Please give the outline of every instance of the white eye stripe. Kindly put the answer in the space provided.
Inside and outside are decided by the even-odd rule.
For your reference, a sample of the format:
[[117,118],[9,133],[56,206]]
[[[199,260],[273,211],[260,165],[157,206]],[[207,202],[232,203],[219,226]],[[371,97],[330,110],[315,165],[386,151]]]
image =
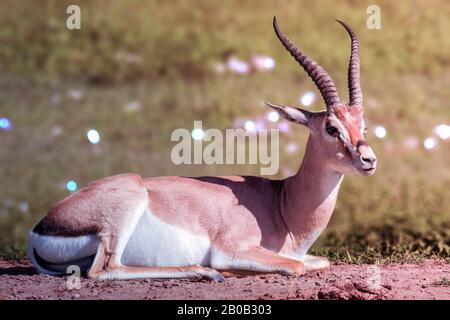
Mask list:
[[332,119],[330,119],[330,124],[334,126],[338,129],[339,133],[343,135],[346,139],[350,139],[349,134],[346,128],[345,127],[339,120],[336,116],[332,115]]

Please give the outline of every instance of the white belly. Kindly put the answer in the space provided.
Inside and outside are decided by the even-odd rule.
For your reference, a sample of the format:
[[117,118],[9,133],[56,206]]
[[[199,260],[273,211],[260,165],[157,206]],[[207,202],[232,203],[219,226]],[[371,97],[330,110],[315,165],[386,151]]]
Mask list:
[[127,244],[121,260],[122,264],[128,266],[153,266],[157,267],[178,266],[186,266],[196,264],[200,264],[204,266],[209,266],[210,262],[210,251],[211,245],[210,241],[207,237],[193,234],[176,226],[173,226],[163,221],[147,210],[146,210],[138,223],[136,228]]

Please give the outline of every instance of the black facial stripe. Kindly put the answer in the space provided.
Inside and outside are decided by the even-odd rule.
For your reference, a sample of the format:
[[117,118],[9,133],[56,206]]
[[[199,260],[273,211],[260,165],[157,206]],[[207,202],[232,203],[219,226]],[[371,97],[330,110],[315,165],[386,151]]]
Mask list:
[[368,146],[368,143],[364,140],[358,140],[356,144],[356,148],[358,148],[362,146]]
[[352,156],[353,157],[355,157],[357,152],[357,148],[353,146],[349,140],[341,134],[340,133],[339,137],[342,142],[343,142],[344,146]]

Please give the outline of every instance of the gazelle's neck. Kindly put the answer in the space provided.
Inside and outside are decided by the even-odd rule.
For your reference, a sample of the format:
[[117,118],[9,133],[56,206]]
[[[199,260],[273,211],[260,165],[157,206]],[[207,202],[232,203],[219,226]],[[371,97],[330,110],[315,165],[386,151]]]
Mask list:
[[281,213],[291,237],[285,240],[288,248],[298,251],[302,254],[310,247],[327,225],[334,209],[339,188],[343,178],[343,175],[328,167],[325,160],[320,155],[321,153],[319,148],[310,137],[308,141],[303,161],[296,175],[288,178],[284,181],[283,189],[281,199]]

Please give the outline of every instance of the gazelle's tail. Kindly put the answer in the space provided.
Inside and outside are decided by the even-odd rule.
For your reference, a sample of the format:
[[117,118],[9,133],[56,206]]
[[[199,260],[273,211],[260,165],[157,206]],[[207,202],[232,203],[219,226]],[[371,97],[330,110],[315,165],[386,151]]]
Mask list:
[[76,237],[63,237],[40,235],[30,230],[29,236],[28,255],[33,264],[40,273],[51,275],[65,275],[69,266],[75,265],[79,267],[80,271],[87,272],[92,264],[97,250],[98,242],[98,237],[95,235],[88,235]]

